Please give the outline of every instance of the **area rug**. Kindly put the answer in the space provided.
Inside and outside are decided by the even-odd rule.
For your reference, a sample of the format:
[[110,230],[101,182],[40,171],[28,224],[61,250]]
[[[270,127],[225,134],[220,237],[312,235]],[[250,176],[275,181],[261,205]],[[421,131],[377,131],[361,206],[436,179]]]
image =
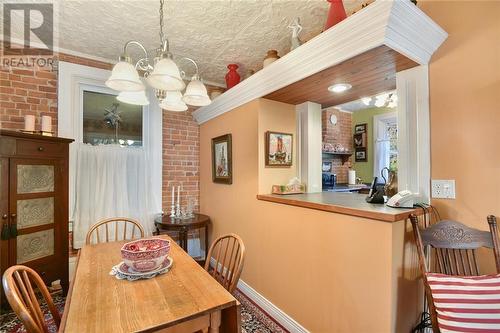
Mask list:
[[[233,294],[241,304],[241,317],[242,333],[289,333],[284,328],[240,291],[236,290]],[[17,318],[13,311],[0,315],[0,333],[27,333],[23,325]],[[61,313],[63,312],[65,298],[59,293],[54,293],[52,296],[55,304]],[[46,321],[52,323],[50,326],[50,333],[54,333],[58,331],[53,323],[52,317],[45,303],[42,307]]]

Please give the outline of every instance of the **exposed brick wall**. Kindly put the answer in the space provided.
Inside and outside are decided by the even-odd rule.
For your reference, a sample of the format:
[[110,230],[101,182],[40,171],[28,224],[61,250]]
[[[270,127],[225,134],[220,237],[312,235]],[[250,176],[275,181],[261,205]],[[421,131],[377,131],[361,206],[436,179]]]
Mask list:
[[[32,67],[22,68],[3,66],[0,69],[0,128],[17,130],[24,128],[24,115],[35,115],[36,122],[34,127],[39,131],[41,128],[41,116],[47,115],[52,117],[52,126],[55,131],[57,128],[57,72],[49,68]],[[65,54],[58,54],[54,56],[57,60],[70,62],[83,65],[107,69],[111,68],[111,64]]]
[[[45,68],[15,68],[1,67],[0,72],[0,128],[16,130],[24,128],[24,115],[35,115],[36,121],[36,129],[41,129],[41,116],[48,115],[52,117],[53,130],[57,130],[57,71]],[[173,112],[163,111],[163,211],[169,211],[171,199],[171,186],[182,184],[183,190],[183,205],[187,204],[187,198],[192,197],[199,201],[199,127],[192,117],[192,110],[186,112]],[[112,65],[110,64],[65,54],[59,54],[55,56],[59,60],[98,68],[111,69]]]
[[182,205],[186,205],[188,198],[194,198],[199,205],[199,126],[192,116],[192,110],[185,112],[172,112],[164,110],[163,113],[163,184],[162,207],[165,212],[169,212],[171,205],[171,196],[172,186],[177,186],[181,185],[182,191],[181,193]]
[[[352,152],[353,151],[352,126],[352,114],[347,112],[342,112],[334,108],[329,108],[322,111],[322,141],[333,145],[340,144],[345,148]],[[332,160],[332,173],[337,174],[337,183],[348,183],[348,172],[352,157],[343,165],[341,157],[332,157],[333,158],[324,161]],[[331,114],[335,114],[337,118],[337,124],[335,125],[331,124],[330,119]]]

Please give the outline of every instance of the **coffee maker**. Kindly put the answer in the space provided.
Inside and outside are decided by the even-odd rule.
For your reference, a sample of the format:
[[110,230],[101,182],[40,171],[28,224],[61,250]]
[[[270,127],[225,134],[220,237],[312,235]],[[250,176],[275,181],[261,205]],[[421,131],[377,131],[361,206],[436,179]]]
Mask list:
[[332,188],[336,186],[337,182],[337,175],[332,173],[322,173],[322,184],[323,188]]

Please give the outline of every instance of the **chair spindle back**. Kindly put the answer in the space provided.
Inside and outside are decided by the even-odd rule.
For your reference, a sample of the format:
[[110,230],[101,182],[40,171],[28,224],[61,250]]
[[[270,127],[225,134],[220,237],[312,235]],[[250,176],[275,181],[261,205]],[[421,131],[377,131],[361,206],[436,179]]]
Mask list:
[[20,265],[16,265],[8,268],[4,273],[2,281],[6,297],[13,310],[24,325],[28,333],[49,333],[49,328],[46,322],[34,289],[32,283],[41,294],[45,300],[56,325],[58,329],[61,321],[60,315],[54,304],[51,296],[46,286],[40,276],[32,269],[28,267]]
[[[131,240],[136,238],[135,235],[139,234],[137,238],[143,238],[145,233],[143,228],[138,221],[128,218],[118,217],[116,218],[111,218],[100,221],[92,226],[88,232],[86,238],[86,244],[92,244],[94,235],[96,243],[124,240]],[[121,225],[123,226],[123,230],[119,230]]]
[[230,292],[233,292],[239,280],[243,267],[245,255],[245,247],[243,241],[238,235],[232,234],[227,234],[216,239],[209,248],[208,253],[206,257],[205,268],[224,288]]

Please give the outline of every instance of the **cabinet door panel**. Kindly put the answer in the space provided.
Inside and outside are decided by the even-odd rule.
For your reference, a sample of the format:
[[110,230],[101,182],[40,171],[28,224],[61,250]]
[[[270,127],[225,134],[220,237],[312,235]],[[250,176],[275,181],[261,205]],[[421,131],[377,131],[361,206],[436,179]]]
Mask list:
[[30,227],[49,224],[54,224],[54,197],[48,197],[46,198],[27,199],[21,200],[17,200],[17,228],[18,230]]
[[29,193],[52,192],[54,191],[54,165],[35,165],[17,164],[17,194]]
[[17,264],[21,264],[38,259],[54,255],[54,229],[50,229],[17,236],[17,247],[16,251],[17,255],[16,262]]

